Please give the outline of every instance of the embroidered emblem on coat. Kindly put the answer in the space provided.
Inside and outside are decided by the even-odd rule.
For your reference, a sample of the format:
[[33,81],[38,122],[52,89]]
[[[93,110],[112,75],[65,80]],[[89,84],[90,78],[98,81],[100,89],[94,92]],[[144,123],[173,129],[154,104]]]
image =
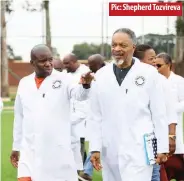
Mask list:
[[137,86],[143,86],[145,83],[145,78],[142,76],[138,76],[137,78],[136,76],[135,83]]
[[61,86],[61,80],[58,80],[54,81],[52,86],[54,90],[55,89],[62,87]]

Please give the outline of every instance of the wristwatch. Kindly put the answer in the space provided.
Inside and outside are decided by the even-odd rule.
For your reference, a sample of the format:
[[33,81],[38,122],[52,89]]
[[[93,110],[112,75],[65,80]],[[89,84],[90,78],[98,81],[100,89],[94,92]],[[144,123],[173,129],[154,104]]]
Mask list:
[[176,135],[169,135],[169,139],[170,138],[174,140],[176,140]]

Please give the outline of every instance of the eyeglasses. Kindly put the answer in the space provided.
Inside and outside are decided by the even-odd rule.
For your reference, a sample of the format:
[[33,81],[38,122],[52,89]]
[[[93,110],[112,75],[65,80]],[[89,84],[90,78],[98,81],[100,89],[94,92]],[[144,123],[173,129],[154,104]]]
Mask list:
[[166,64],[156,64],[156,67],[160,68],[164,65]]

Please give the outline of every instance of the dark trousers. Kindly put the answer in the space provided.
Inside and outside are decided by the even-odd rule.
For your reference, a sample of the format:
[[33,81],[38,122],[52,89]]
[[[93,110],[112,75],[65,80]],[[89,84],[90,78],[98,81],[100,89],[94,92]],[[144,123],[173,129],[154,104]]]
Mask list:
[[169,181],[173,179],[176,179],[178,181],[184,180],[184,158],[182,154],[174,154],[173,156],[169,157],[168,161],[162,166],[161,167],[161,171],[160,169],[161,175],[161,181]]
[[83,162],[83,165],[85,161],[87,156],[85,148],[85,138],[80,138],[81,149],[81,153]]

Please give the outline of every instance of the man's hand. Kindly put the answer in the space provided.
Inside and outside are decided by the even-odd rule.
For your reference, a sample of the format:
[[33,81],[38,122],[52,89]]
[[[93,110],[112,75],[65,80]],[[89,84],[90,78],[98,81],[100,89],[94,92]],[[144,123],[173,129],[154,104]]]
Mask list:
[[176,141],[174,139],[170,138],[169,139],[169,155],[175,154],[174,153],[176,149]]
[[159,164],[165,163],[168,159],[166,154],[161,154],[163,153],[157,155],[156,163]]
[[91,72],[89,72],[81,76],[81,78],[80,83],[84,85],[90,85],[92,81],[94,78],[94,77]]
[[169,125],[169,154],[171,157],[172,153],[173,155],[176,149],[176,128],[177,124],[173,123]]
[[12,151],[10,158],[11,163],[16,169],[18,167],[19,155],[19,151]]
[[99,171],[103,168],[102,167],[100,163],[100,152],[94,152],[93,154],[92,152],[91,159],[90,160],[94,168],[98,171]]

